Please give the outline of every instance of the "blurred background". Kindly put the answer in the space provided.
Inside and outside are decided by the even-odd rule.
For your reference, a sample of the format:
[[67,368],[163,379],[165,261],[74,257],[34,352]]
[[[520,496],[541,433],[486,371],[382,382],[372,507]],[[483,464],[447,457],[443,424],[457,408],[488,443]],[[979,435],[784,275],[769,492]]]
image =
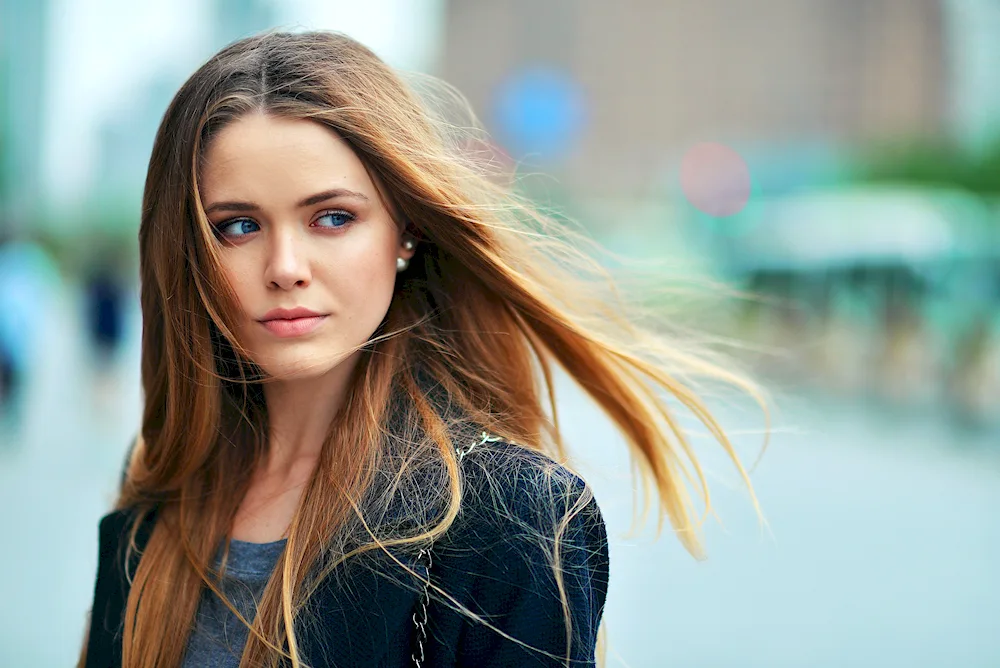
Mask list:
[[[97,522],[113,501],[118,473],[141,416],[136,236],[143,180],[154,133],[173,92],[206,58],[230,41],[269,27],[331,29],[349,33],[399,68],[436,74],[464,92],[531,197],[577,221],[609,250],[654,268],[670,292],[649,292],[681,324],[737,346],[735,359],[770,387],[777,403],[774,434],[751,476],[767,522],[760,525],[738,476],[717,452],[706,449],[706,467],[721,521],[705,524],[708,561],[694,561],[668,533],[654,543],[652,531],[631,532],[632,490],[623,443],[577,388],[562,378],[560,402],[566,433],[607,517],[612,543],[612,582],[606,610],[610,666],[1000,667],[1000,76],[1000,3],[996,0],[500,0],[148,0],[0,0],[0,535],[0,665],[66,666],[77,656],[97,562]],[[749,406],[719,399],[713,405],[749,465],[761,454],[763,419]]]

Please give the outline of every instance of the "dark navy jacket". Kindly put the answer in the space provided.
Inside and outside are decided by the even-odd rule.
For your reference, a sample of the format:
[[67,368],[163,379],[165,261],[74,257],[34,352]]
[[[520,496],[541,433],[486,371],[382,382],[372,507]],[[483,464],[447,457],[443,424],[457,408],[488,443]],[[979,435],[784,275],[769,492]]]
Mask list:
[[[531,527],[552,538],[553,523],[568,508],[563,501],[539,505],[539,500],[552,498],[552,489],[567,491],[570,499],[578,498],[586,486],[583,480],[536,452],[525,457],[523,447],[501,442],[472,451],[463,461],[466,479],[463,509],[454,525],[434,544],[431,580],[462,604],[522,642],[563,658],[566,653],[566,625],[555,579],[536,537],[529,538],[523,527]],[[341,565],[350,578],[329,577],[309,602],[308,613],[315,622],[296,630],[306,663],[314,668],[325,666],[374,668],[411,666],[415,637],[413,616],[418,607],[421,586],[408,574],[376,550],[367,567]],[[593,498],[572,520],[562,538],[562,566],[574,633],[570,666],[594,666],[596,635],[605,604],[609,575],[608,543],[604,519]],[[494,668],[567,665],[527,649],[431,597],[424,666]],[[100,551],[86,662],[88,668],[103,668],[121,665],[121,624],[129,589],[123,565],[130,516],[127,511],[115,511],[100,521]],[[155,516],[145,521],[136,540],[141,549],[152,530]],[[425,572],[414,558],[396,555],[420,572]],[[497,488],[488,484],[487,475],[504,483]],[[513,512],[495,512],[501,506]],[[135,559],[128,569],[134,575]]]

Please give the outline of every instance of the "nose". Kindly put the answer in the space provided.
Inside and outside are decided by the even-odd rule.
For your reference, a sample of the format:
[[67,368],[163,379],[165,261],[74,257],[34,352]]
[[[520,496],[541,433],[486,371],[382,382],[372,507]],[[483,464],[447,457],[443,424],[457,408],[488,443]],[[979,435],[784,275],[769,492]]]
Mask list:
[[264,278],[268,287],[287,290],[297,286],[304,287],[311,282],[311,267],[305,240],[300,239],[294,230],[286,230],[278,231],[272,238],[268,253]]

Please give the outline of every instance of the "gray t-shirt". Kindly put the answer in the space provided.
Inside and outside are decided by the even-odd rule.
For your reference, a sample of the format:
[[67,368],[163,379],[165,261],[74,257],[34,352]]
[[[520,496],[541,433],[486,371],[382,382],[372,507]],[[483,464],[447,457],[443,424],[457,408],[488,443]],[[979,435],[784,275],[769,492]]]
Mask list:
[[[183,668],[237,668],[248,636],[248,629],[213,592],[206,588],[203,592],[199,604],[195,626],[189,638],[183,664]],[[222,587],[228,599],[248,621],[252,622],[256,614],[257,605],[278,559],[285,548],[286,539],[269,543],[253,543],[236,540],[231,541],[226,573]],[[216,558],[216,568],[221,561],[222,550],[221,546]]]

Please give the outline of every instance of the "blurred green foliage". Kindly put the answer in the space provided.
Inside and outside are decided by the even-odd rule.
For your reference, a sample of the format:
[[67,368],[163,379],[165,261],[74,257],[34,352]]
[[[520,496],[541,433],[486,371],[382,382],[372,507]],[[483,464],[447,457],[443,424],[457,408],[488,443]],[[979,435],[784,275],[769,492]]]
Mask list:
[[128,278],[137,270],[138,260],[137,234],[139,221],[139,212],[133,207],[106,203],[106,206],[89,206],[85,213],[72,219],[57,212],[44,213],[30,226],[30,232],[26,236],[43,247],[54,260],[63,275],[69,278],[79,278],[96,266],[103,266]]
[[871,146],[856,159],[855,179],[864,182],[888,182],[935,187],[951,187],[986,197],[1000,196],[1000,140],[994,141],[978,152],[970,151],[953,142],[942,140],[919,140],[911,142]]

